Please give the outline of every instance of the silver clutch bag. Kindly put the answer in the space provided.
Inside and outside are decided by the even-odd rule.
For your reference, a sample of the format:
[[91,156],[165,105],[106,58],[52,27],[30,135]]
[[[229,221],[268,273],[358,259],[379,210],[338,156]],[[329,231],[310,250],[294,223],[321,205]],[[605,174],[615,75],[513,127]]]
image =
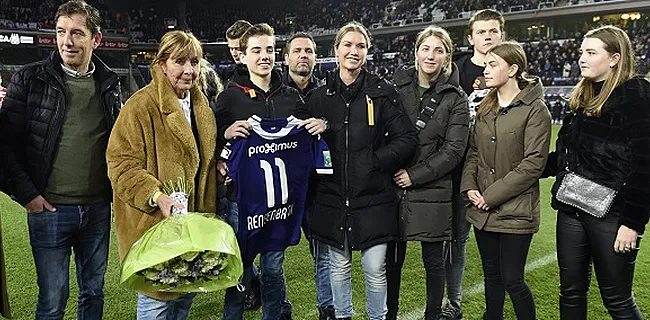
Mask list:
[[597,218],[601,218],[605,217],[609,210],[617,193],[617,190],[604,186],[571,172],[565,175],[556,195],[556,199],[561,202],[570,205],[590,214]]

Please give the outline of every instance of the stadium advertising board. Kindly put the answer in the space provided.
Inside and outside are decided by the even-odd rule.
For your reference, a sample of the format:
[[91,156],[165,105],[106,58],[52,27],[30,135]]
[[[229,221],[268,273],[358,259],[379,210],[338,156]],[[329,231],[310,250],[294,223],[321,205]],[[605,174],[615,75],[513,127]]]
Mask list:
[[34,44],[34,38],[33,36],[29,36],[21,35],[17,33],[0,33],[0,43],[5,44],[5,43],[13,45]]
[[[127,40],[115,39],[102,39],[102,40],[99,46],[100,49],[109,49],[124,50],[128,50],[129,44]],[[38,35],[38,46],[56,46],[56,36],[52,35]]]

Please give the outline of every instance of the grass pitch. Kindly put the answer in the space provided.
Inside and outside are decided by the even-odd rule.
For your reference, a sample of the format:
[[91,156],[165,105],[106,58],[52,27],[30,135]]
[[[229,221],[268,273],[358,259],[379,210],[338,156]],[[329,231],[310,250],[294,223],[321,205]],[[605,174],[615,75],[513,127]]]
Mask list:
[[[15,319],[33,319],[37,296],[36,280],[27,227],[27,217],[24,209],[0,193],[0,211],[11,307]],[[550,188],[554,179],[541,180],[542,210],[540,230],[533,238],[529,255],[526,278],[533,292],[537,308],[538,320],[559,319],[558,303],[559,285],[558,269],[555,255],[555,226],[556,214],[550,206]],[[294,320],[312,320],[317,318],[312,261],[306,241],[302,241],[299,245],[288,249],[285,261],[285,269],[289,298],[294,308]],[[424,268],[421,259],[419,243],[409,243],[407,257],[403,271],[400,306],[400,320],[422,319],[425,302]],[[105,304],[104,319],[135,319],[136,293],[119,286],[120,265],[118,261],[116,238],[113,231],[111,238],[108,269],[105,279]],[[483,282],[481,264],[474,238],[468,242],[467,265],[464,280],[464,291],[463,308],[465,319],[480,319],[484,309]],[[650,288],[645,286],[650,282],[650,253],[643,243],[636,264],[634,290],[636,299],[645,318],[650,318]],[[199,294],[196,298],[190,315],[190,319],[220,319],[223,306],[223,292],[207,294]],[[353,319],[365,319],[365,296],[359,256],[356,252],[353,263],[353,299],[357,314]],[[611,319],[602,305],[595,278],[590,291],[589,319],[598,320]],[[76,319],[76,289],[74,268],[70,268],[70,294],[65,319]],[[510,303],[506,301],[505,319],[516,319]],[[245,319],[259,319],[261,313],[246,313]],[[559,127],[554,126],[553,138]]]

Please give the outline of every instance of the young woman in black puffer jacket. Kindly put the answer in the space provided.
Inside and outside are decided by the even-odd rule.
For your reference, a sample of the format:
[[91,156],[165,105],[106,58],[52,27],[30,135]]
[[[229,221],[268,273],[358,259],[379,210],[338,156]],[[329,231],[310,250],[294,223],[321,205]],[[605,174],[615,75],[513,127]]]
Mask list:
[[396,173],[393,179],[399,188],[398,193],[400,199],[398,224],[399,228],[399,240],[389,244],[386,261],[388,285],[388,311],[387,320],[397,320],[402,265],[405,259],[407,241],[420,241],[422,249],[422,257],[426,273],[426,301],[425,320],[438,319],[440,315],[444,288],[445,242],[451,240],[452,218],[452,171],[462,161],[467,144],[469,132],[469,114],[467,97],[459,85],[459,70],[451,60],[453,45],[450,37],[444,29],[436,26],[429,26],[418,34],[415,45],[416,63],[403,66],[395,72],[394,81],[406,112],[410,119],[419,129],[419,142],[415,157],[412,162]]

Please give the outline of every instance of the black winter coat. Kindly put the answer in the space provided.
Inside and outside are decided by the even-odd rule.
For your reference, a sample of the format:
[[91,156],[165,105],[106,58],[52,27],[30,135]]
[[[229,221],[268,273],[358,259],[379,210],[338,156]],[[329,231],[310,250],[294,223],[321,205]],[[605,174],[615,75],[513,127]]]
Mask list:
[[218,149],[224,146],[226,141],[224,135],[226,129],[236,121],[242,120],[246,120],[253,115],[257,115],[263,118],[284,118],[296,114],[296,106],[303,105],[301,96],[297,90],[283,84],[281,74],[276,70],[272,70],[271,89],[267,92],[261,89],[251,82],[247,68],[237,68],[226,88],[217,98],[215,115],[217,123],[218,137]]
[[559,202],[556,198],[557,191],[563,178],[567,172],[566,167],[586,178],[619,191],[608,214],[619,216],[619,225],[624,225],[642,234],[650,216],[650,83],[642,78],[633,78],[616,88],[602,107],[600,117],[585,116],[581,109],[565,117],[556,142],[556,151],[550,154],[544,176],[558,175],[552,189],[552,206],[557,210],[572,214],[579,210]]
[[339,77],[338,68],[327,77],[325,86],[316,89],[307,96],[307,107],[311,116],[328,119],[330,127],[323,135],[330,148],[334,174],[330,176],[320,176],[316,189],[315,204],[312,212],[311,229],[314,238],[343,250],[346,235],[349,249],[361,250],[396,239],[397,233],[397,197],[392,180],[393,174],[411,161],[417,146],[417,132],[404,112],[396,91],[392,85],[365,70],[361,72],[358,79],[346,89]]
[[[69,98],[69,93],[63,79],[62,61],[58,52],[54,51],[47,59],[27,65],[13,75],[0,111],[0,172],[3,191],[13,196],[23,206],[39,195],[46,188],[51,167],[52,156],[57,146],[58,136],[61,128]],[[111,70],[94,54],[91,59],[96,69],[93,74],[103,107],[109,133],[122,107],[119,77]]]
[[399,209],[399,236],[402,241],[409,240],[430,242],[451,240],[452,206],[452,170],[462,162],[467,145],[469,133],[469,113],[466,95],[459,85],[459,74],[457,66],[452,63],[452,71],[449,76],[442,74],[421,97],[417,88],[418,78],[415,66],[401,67],[395,72],[394,79],[400,98],[411,121],[415,123],[424,107],[428,107],[435,110],[425,127],[419,131],[419,143],[415,158],[406,170],[412,183],[411,187],[399,191],[401,198]]

